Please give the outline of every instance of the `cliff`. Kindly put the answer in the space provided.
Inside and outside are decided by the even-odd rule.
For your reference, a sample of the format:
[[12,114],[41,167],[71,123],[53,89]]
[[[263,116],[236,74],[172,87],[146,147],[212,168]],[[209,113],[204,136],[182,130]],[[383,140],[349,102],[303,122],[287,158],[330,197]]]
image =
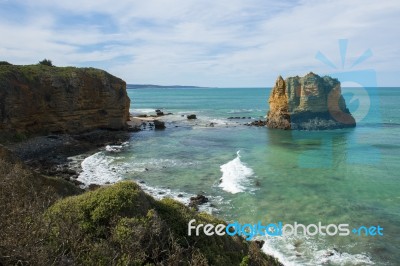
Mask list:
[[341,94],[341,89],[340,82],[336,79],[327,76],[321,77],[311,72],[303,77],[290,77],[285,80],[279,76],[271,93],[269,100],[270,109],[267,115],[267,125],[269,128],[288,129],[303,129],[310,130],[331,129],[351,127],[355,127],[356,123],[346,106],[345,100]]
[[126,82],[104,71],[92,68],[56,67],[48,66],[40,65],[17,66],[13,65],[0,65],[0,133],[42,134],[53,133],[77,133],[99,128],[108,129],[124,129],[129,116],[129,109],[130,101],[126,91]]

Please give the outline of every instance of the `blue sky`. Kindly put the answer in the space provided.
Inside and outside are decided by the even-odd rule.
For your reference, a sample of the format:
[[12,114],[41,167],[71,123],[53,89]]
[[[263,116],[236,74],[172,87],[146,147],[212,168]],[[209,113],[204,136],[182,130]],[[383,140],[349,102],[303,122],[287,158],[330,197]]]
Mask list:
[[[94,1],[74,0],[64,1],[42,0],[0,0],[0,59],[17,64],[31,64],[48,57],[57,66],[91,66],[101,68],[133,84],[177,84],[228,87],[271,87],[277,76],[303,75],[310,71],[322,74],[333,74],[337,72],[371,70],[376,72],[378,86],[400,86],[400,2],[396,0],[371,1],[367,0],[308,1],[232,0],[100,0]],[[347,51],[343,65],[338,43],[339,39],[347,39]],[[361,63],[352,67],[353,63],[368,49],[373,53]],[[317,52],[322,53],[337,69],[316,59]]]

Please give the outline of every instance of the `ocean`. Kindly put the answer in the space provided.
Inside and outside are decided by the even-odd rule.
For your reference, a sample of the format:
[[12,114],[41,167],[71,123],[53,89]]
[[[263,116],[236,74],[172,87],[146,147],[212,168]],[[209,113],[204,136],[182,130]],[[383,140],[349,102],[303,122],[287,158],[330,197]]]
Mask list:
[[[263,119],[268,110],[267,102],[271,88],[155,88],[127,90],[131,100],[131,114],[152,114],[156,108],[172,114],[162,118],[166,123],[167,129],[154,131],[149,129],[132,133],[130,141],[118,146],[109,146],[82,161],[83,171],[79,178],[82,182],[102,184],[127,179],[136,181],[148,192],[158,198],[171,197],[183,202],[188,202],[189,197],[198,194],[205,194],[211,201],[200,209],[227,221],[254,224],[261,220],[265,224],[281,222],[287,224],[348,224],[350,230],[362,227],[381,226],[383,235],[359,235],[352,232],[347,236],[332,235],[296,236],[278,236],[258,237],[266,242],[262,250],[275,256],[286,265],[400,265],[400,104],[400,88],[342,88],[344,97],[357,122],[357,128],[322,131],[286,131],[269,129],[264,127],[250,127],[243,124],[258,119]],[[197,120],[186,120],[186,114],[197,114]]]

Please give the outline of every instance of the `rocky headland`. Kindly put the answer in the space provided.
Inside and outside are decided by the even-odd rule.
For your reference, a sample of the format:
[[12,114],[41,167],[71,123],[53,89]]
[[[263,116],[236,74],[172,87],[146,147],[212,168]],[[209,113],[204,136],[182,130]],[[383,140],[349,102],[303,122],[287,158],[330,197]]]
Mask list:
[[266,125],[270,128],[282,129],[315,130],[332,129],[354,127],[356,126],[356,122],[347,107],[344,99],[341,93],[341,87],[340,83],[337,79],[327,76],[321,77],[311,72],[303,77],[290,77],[285,80],[279,75],[274,87],[271,92],[269,100],[269,110],[267,117]]
[[91,68],[55,67],[38,64],[25,66],[9,65],[0,65],[0,132],[3,136],[7,134],[27,135],[57,133],[79,133],[96,129],[108,129],[117,130],[126,128],[126,122],[129,118],[129,110],[130,100],[126,91],[126,82],[102,70]]

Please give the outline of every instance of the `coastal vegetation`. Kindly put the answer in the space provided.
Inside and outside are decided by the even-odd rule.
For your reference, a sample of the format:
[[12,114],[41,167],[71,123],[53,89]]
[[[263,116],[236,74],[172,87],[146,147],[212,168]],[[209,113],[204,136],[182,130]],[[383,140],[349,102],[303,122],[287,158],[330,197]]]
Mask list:
[[200,223],[210,223],[215,225],[224,222],[207,214],[199,212],[171,199],[156,200],[142,191],[136,183],[126,181],[84,192],[70,183],[56,177],[45,176],[33,172],[4,148],[0,147],[0,228],[0,265],[7,265],[281,265],[276,259],[261,252],[258,242],[246,242],[242,237],[220,236],[187,236],[187,222],[194,218]]

